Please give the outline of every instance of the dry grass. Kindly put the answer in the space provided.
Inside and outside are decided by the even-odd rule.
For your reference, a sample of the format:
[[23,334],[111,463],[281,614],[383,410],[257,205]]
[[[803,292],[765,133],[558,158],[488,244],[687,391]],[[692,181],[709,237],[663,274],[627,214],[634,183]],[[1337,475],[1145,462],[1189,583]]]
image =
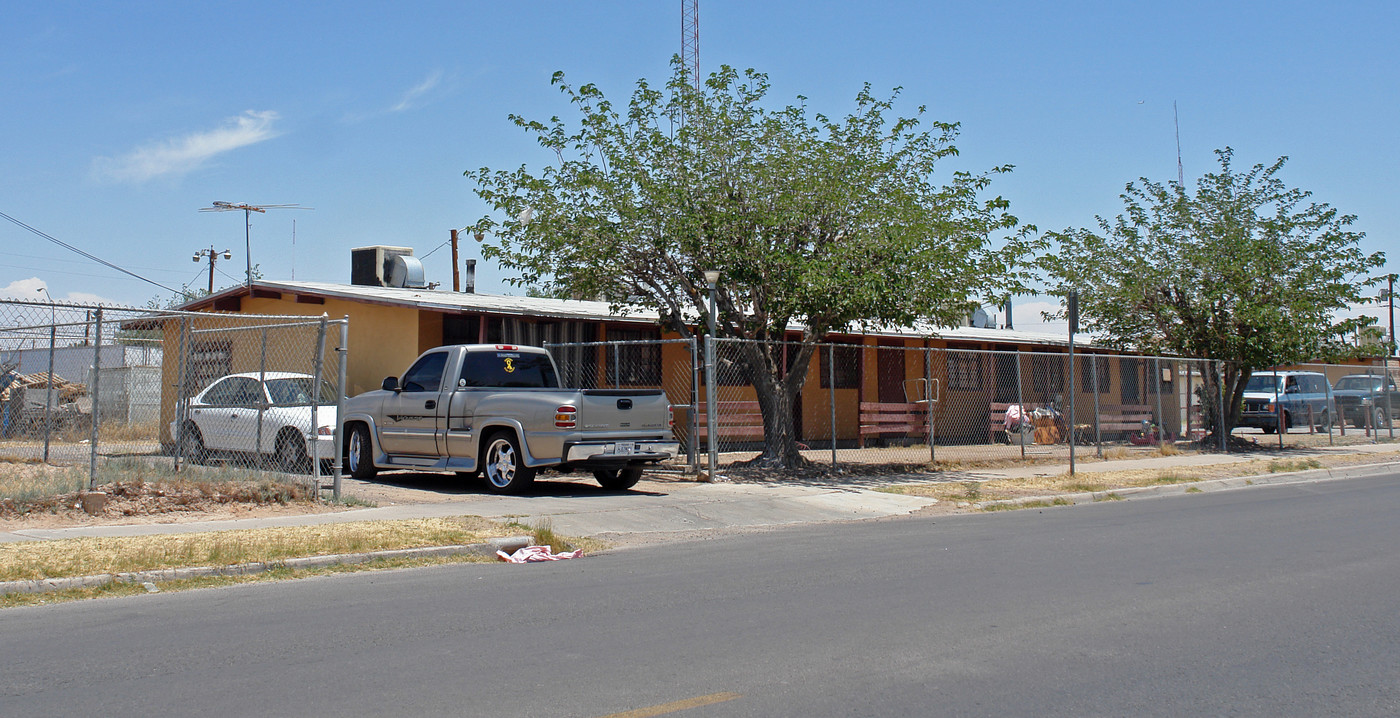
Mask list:
[[1370,463],[1386,460],[1386,455],[1368,454],[1346,454],[1293,460],[1269,460],[1259,459],[1245,462],[1196,466],[1186,470],[1141,469],[1099,472],[1080,472],[1073,476],[1066,473],[1025,478],[1001,479],[979,482],[947,482],[891,486],[879,489],[891,493],[925,496],[952,503],[965,502],[972,503],[1071,493],[1100,492],[1148,486],[1190,483],[1208,480]]
[[289,558],[397,549],[477,543],[489,539],[517,534],[516,528],[477,517],[354,522],[307,526],[134,537],[75,538],[57,541],[0,544],[0,580],[28,580],[162,569],[276,561]]

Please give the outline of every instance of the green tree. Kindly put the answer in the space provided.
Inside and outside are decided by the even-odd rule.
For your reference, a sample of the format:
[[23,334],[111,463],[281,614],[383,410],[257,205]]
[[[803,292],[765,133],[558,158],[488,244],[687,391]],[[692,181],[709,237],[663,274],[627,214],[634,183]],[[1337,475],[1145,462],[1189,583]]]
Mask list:
[[1384,253],[1366,254],[1358,247],[1364,234],[1350,229],[1356,218],[1311,200],[1310,192],[1288,187],[1278,176],[1287,158],[1239,172],[1232,167],[1232,149],[1216,150],[1221,171],[1203,176],[1193,194],[1177,183],[1162,184],[1144,179],[1128,184],[1121,196],[1125,211],[1112,221],[1097,216],[1098,230],[1072,229],[1049,235],[1059,250],[1040,262],[1061,296],[1071,288],[1079,290],[1080,313],[1086,329],[1117,348],[1215,360],[1204,373],[1203,397],[1216,397],[1222,386],[1227,400],[1225,417],[1219,417],[1218,400],[1202,401],[1212,440],[1236,427],[1242,411],[1242,393],[1253,371],[1276,365],[1337,357],[1358,352],[1347,338],[1374,319],[1337,319],[1336,312],[1364,300],[1363,289],[1379,282],[1368,273],[1384,264]]
[[790,366],[807,367],[817,342],[829,333],[861,325],[957,324],[979,299],[1020,287],[1030,278],[1024,262],[1039,246],[1031,227],[1021,227],[1004,199],[981,197],[994,175],[1011,170],[1007,165],[983,173],[953,172],[945,185],[933,181],[935,163],[955,154],[956,123],[926,122],[922,106],[912,117],[890,117],[898,89],[886,100],[873,95],[868,85],[855,96],[855,111],[838,121],[808,111],[804,101],[775,110],[764,105],[769,86],[765,74],[724,67],[696,88],[680,63],[673,61],[674,74],[663,92],[640,80],[626,108],[616,108],[595,85],[570,86],[558,72],[552,80],[581,114],[577,130],[555,116],[547,123],[510,116],[557,160],[536,173],[524,166],[511,171],[468,170],[478,193],[504,220],[485,217],[476,225],[496,238],[482,252],[518,274],[517,284],[544,285],[548,293],[641,303],[659,310],[663,325],[685,337],[706,330],[708,289],[702,273],[709,268],[723,271],[716,314],[718,337],[745,339],[738,364],[755,389],[764,419],[766,466],[791,467],[803,464],[792,427],[792,407],[807,373],[787,370],[782,344],[793,326],[801,326],[800,344],[789,347]]

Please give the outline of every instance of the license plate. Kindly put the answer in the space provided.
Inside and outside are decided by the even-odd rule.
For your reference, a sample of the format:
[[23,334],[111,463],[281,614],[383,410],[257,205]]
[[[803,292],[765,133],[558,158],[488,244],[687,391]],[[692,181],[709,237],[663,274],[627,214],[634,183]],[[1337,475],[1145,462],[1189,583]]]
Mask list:
[[626,442],[624,443],[614,443],[612,447],[612,454],[617,455],[630,455],[636,453],[636,444],[633,442]]

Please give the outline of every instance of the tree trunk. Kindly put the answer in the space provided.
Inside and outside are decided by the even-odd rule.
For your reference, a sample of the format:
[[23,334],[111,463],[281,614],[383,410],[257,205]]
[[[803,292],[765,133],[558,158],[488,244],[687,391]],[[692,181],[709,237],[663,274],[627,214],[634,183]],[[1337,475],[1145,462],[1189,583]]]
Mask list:
[[[1212,361],[1203,373],[1203,383],[1199,389],[1203,418],[1206,423],[1207,435],[1202,444],[1209,446],[1219,446],[1222,429],[1227,439],[1240,420],[1243,408],[1242,394],[1252,373],[1248,368],[1241,368],[1230,362],[1225,362],[1223,376],[1220,370],[1221,363]],[[1225,396],[1225,415],[1220,417],[1220,395],[1222,388]]]
[[793,421],[797,398],[805,384],[807,370],[815,345],[807,343],[787,345],[788,350],[797,352],[793,362],[793,372],[784,376],[786,365],[782,342],[745,342],[742,346],[741,359],[747,367],[761,412],[764,426],[764,449],[760,456],[750,462],[761,467],[780,469],[794,469],[803,467],[808,463],[801,453]]

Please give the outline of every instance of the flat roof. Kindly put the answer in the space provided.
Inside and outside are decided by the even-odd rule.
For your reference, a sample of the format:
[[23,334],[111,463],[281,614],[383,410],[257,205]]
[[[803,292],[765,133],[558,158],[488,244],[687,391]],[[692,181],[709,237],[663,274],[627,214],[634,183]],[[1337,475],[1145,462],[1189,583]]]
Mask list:
[[[440,289],[383,287],[324,282],[296,281],[276,281],[259,279],[253,282],[253,290],[260,290],[455,312],[480,312],[509,316],[654,324],[660,321],[660,314],[651,308],[636,305],[623,305],[617,312],[608,302],[459,292]],[[881,327],[862,330],[853,328],[836,334],[896,337],[931,337],[952,341],[1050,345],[1067,346],[1067,336],[1019,330],[972,327],[936,327],[931,324],[911,327]],[[220,298],[238,296],[247,292],[246,286],[238,285],[184,304],[182,310],[210,306]],[[1075,346],[1093,346],[1084,334],[1076,337]],[[794,324],[791,329],[800,331],[803,326]]]

